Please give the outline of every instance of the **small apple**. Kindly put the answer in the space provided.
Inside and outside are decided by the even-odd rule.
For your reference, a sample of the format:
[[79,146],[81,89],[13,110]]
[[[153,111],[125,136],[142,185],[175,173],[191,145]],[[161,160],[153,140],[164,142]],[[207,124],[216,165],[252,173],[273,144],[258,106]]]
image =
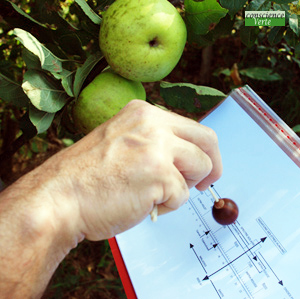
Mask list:
[[187,33],[185,23],[177,10],[171,3],[166,0],[116,0],[107,10],[104,14],[100,28],[99,41],[100,48],[111,68],[124,77],[134,81],[149,82],[159,81],[168,75],[174,68],[181,57],[186,43]]
[[86,87],[81,92],[73,107],[73,119],[76,126],[80,131],[86,134],[115,115],[131,100],[135,99],[146,100],[146,92],[141,82],[137,82],[126,79],[109,69],[107,69],[94,78],[94,80]]

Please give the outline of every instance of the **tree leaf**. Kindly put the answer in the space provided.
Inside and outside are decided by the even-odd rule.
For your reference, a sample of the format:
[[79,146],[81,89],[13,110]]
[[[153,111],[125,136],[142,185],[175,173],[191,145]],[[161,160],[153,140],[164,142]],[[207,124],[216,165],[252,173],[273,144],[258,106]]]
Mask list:
[[73,88],[73,81],[75,73],[64,69],[61,73],[55,74],[53,74],[56,79],[60,79],[63,87],[66,92],[70,97],[74,97]]
[[63,91],[57,88],[53,82],[52,84],[52,78],[51,78],[40,71],[34,70],[28,70],[24,75],[22,87],[24,91],[27,95],[33,105],[38,109],[46,112],[53,113],[58,111],[64,106],[67,101],[67,94]]
[[1,74],[0,75],[0,98],[7,102],[11,103],[16,106],[19,107],[23,107],[27,106],[29,102],[29,98],[27,96],[24,92],[20,84],[17,83],[5,76]]
[[275,3],[281,4],[285,4],[290,3],[296,0],[274,0]]
[[278,43],[282,40],[285,29],[285,27],[283,26],[274,26],[269,33],[268,38],[269,43],[273,46],[274,45]]
[[240,28],[240,37],[242,42],[248,47],[249,47],[253,46],[259,33],[259,28],[256,26],[246,26],[243,24]]
[[79,30],[73,31],[67,29],[69,28],[64,28],[64,27],[56,30],[55,38],[60,47],[61,48],[67,53],[72,55],[76,55],[81,57],[81,59],[84,59],[86,54],[82,47],[82,43],[79,36],[80,32]]
[[84,82],[88,75],[96,64],[102,59],[103,55],[99,52],[96,53],[91,55],[90,55],[85,62],[81,67],[77,69],[75,76],[74,83],[74,87],[73,92],[74,90],[74,96],[77,98],[81,90],[81,88]]
[[290,27],[297,36],[299,36],[300,31],[299,28],[299,23],[298,16],[295,14],[291,14],[289,17],[289,25]]
[[12,6],[17,12],[31,21],[41,26],[46,28],[47,27],[43,24],[34,19],[28,14],[24,12],[24,11],[11,1],[9,0],[5,0],[8,2],[12,5]]
[[37,135],[38,134],[45,132],[50,126],[51,125],[55,115],[55,113],[50,113],[38,110],[34,106],[30,105],[29,110],[29,118],[32,123],[35,127],[37,131]]
[[266,11],[270,10],[271,6],[271,1],[267,0],[252,0],[248,6],[247,6],[245,10],[248,11]]
[[188,0],[184,0],[185,10],[185,18],[188,29],[192,31],[196,34],[205,34],[209,31],[213,29],[218,22],[227,14],[228,10],[220,6],[216,0],[206,0],[200,1]]
[[75,0],[75,2],[79,5],[86,15],[90,18],[92,22],[98,25],[101,23],[101,17],[97,15],[87,3],[85,0]]
[[22,57],[26,65],[27,69],[41,69],[41,64],[39,58],[30,51],[28,49],[24,48],[23,47],[22,53]]
[[220,91],[210,87],[204,86],[199,86],[188,83],[175,83],[161,82],[160,87],[160,92],[166,103],[172,107],[184,109],[188,112],[204,112],[209,110],[222,100],[226,95]]
[[299,67],[300,69],[300,60],[293,57],[292,56],[292,60],[296,63],[297,63],[297,64]]
[[298,43],[299,42],[299,38],[296,35],[292,30],[291,28],[287,28],[287,30],[286,30],[284,38],[289,46],[291,47],[295,47]]
[[300,133],[300,124],[297,125],[292,128],[294,132],[299,133]]
[[273,70],[268,68],[260,67],[252,67],[254,68],[249,68],[241,70],[240,69],[240,74],[241,74],[250,78],[258,80],[267,81],[273,81],[282,80],[282,77],[277,73],[273,72]]
[[247,1],[248,0],[220,0],[220,2],[221,6],[229,10],[229,14],[232,16],[234,16],[239,10],[243,8],[243,7]]
[[62,60],[57,57],[53,54],[43,45],[32,35],[28,32],[22,29],[18,28],[17,28],[13,31],[16,36],[17,36],[17,40],[19,40],[24,46],[26,48],[31,52],[38,57],[41,63],[41,65],[42,69],[46,70],[52,73],[58,73],[62,71]]
[[298,42],[298,43],[295,47],[295,54],[296,58],[300,58],[300,42]]

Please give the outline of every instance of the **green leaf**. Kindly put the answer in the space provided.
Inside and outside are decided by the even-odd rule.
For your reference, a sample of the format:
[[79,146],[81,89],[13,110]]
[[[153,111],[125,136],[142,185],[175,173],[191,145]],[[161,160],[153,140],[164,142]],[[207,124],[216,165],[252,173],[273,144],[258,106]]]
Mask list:
[[75,0],[75,2],[79,5],[86,15],[90,18],[92,22],[98,25],[101,23],[101,17],[97,15],[87,3],[85,0]]
[[297,125],[292,128],[294,132],[299,133],[300,133],[300,124]]
[[292,58],[292,59],[294,62],[298,64],[298,65],[300,69],[300,60],[293,57]]
[[292,28],[288,28],[286,31],[284,38],[289,46],[291,47],[295,47],[298,43],[299,42],[299,38],[296,35],[291,29]]
[[270,44],[271,45],[273,46],[278,43],[282,40],[285,29],[285,27],[283,26],[276,26],[272,28],[268,35],[268,40]]
[[38,134],[45,132],[50,126],[54,118],[55,114],[56,113],[50,113],[38,110],[34,106],[30,105],[29,110],[29,118],[32,123],[35,127],[37,131],[37,135]]
[[5,1],[9,2],[12,6],[17,12],[31,21],[41,26],[46,28],[47,27],[43,24],[34,19],[28,14],[24,12],[24,11],[11,1],[7,0]]
[[22,57],[26,65],[27,69],[41,69],[41,64],[39,58],[27,49],[25,47],[22,51]]
[[74,97],[73,88],[73,81],[75,73],[64,69],[61,73],[55,74],[53,74],[56,79],[60,79],[63,87],[66,92],[70,97]]
[[34,70],[28,70],[24,75],[22,87],[24,91],[27,95],[33,105],[38,109],[46,112],[53,113],[59,111],[65,104],[67,100],[67,94],[63,91],[57,88],[50,77],[40,71]]
[[73,31],[67,29],[69,28],[61,27],[63,28],[58,28],[56,31],[55,37],[57,42],[62,49],[69,54],[74,55],[80,56],[82,60],[83,59],[85,58],[85,53],[82,47],[82,43],[79,36],[80,32],[79,30]]
[[300,42],[298,42],[298,43],[295,47],[295,56],[298,58],[300,58]]
[[252,0],[248,6],[247,6],[245,10],[248,11],[266,11],[270,10],[271,6],[271,1],[267,0]]
[[184,0],[185,10],[185,18],[188,29],[192,31],[196,34],[205,34],[209,31],[214,28],[217,23],[227,14],[228,10],[224,8],[222,8],[216,0],[205,0],[201,1],[189,0]]
[[221,6],[229,10],[229,14],[232,16],[236,14],[239,10],[243,8],[243,7],[247,1],[248,0],[220,0],[220,2]]
[[0,75],[0,98],[7,102],[8,102],[18,107],[23,107],[28,105],[29,101],[28,97],[27,97],[22,88],[20,85],[7,77],[1,74]]
[[248,47],[250,47],[254,45],[257,37],[259,33],[259,28],[255,26],[255,27],[250,26],[246,26],[243,24],[240,28],[240,36],[242,43],[243,43]]
[[291,14],[289,17],[289,25],[290,27],[297,36],[299,36],[300,31],[299,29],[299,25],[298,16],[295,14]]
[[273,72],[273,70],[268,68],[260,67],[252,67],[254,68],[249,68],[240,70],[240,74],[248,77],[253,79],[265,81],[273,81],[282,80],[282,77],[277,73]]
[[209,110],[221,101],[226,95],[220,91],[210,87],[203,86],[199,86],[188,83],[175,83],[161,82],[160,87],[160,92],[166,103],[172,107],[184,109],[188,112],[204,112]]
[[290,3],[296,0],[274,0],[275,3],[281,4],[285,4]]
[[96,53],[91,55],[90,55],[85,62],[81,67],[77,69],[75,76],[74,83],[74,87],[73,92],[74,90],[74,95],[76,98],[78,97],[81,90],[81,88],[84,82],[88,75],[96,64],[102,59],[103,55],[99,52]]
[[24,46],[26,48],[31,52],[38,57],[41,63],[41,65],[42,69],[46,70],[52,73],[58,73],[62,71],[62,60],[57,57],[53,54],[43,45],[32,35],[24,30],[19,28],[15,28],[13,32],[17,36],[17,40],[19,40]]

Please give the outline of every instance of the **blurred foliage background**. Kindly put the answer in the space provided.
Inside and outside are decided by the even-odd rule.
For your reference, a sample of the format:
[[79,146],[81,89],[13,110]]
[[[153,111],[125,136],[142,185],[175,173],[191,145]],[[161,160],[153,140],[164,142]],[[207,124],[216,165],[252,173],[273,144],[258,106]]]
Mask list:
[[[81,91],[107,64],[100,51],[98,43],[98,36],[102,13],[114,0],[67,0],[63,1],[51,0],[1,0],[0,5],[0,171],[2,189],[32,169],[63,148],[71,145],[83,136],[75,130],[70,113],[71,106]],[[188,41],[180,62],[164,82],[144,83],[149,102],[160,104],[180,114],[196,119],[202,116],[212,107],[234,88],[248,84],[270,105],[281,118],[299,134],[300,130],[300,34],[299,26],[300,12],[299,1],[279,0],[275,1],[263,0],[219,0],[206,0],[200,1],[187,0],[183,1],[171,1],[182,15],[186,23],[188,31]],[[57,270],[43,298],[126,298],[107,241],[97,242],[84,241],[70,253]],[[281,27],[245,27],[244,22],[244,10],[284,10],[286,14],[286,25]],[[183,94],[180,101],[174,101],[172,96],[177,90],[179,82],[193,84],[188,92]],[[29,82],[39,92],[40,98],[27,91],[25,82]],[[196,88],[211,87],[211,92],[202,96],[195,93]]]

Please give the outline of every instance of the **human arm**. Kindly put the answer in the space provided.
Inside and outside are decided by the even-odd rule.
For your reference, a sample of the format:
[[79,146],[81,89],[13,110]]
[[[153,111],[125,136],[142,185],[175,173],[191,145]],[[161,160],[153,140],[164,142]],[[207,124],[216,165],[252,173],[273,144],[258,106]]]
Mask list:
[[92,240],[101,240],[109,238],[141,222],[151,211],[155,203],[159,208],[159,215],[178,208],[188,199],[190,187],[196,186],[202,191],[221,176],[222,169],[221,160],[215,132],[191,120],[157,108],[142,101],[132,101],[115,117],[96,129],[77,143],[55,155],[0,194],[0,298],[37,298],[41,296],[48,282],[59,263],[76,244],[85,238]]

